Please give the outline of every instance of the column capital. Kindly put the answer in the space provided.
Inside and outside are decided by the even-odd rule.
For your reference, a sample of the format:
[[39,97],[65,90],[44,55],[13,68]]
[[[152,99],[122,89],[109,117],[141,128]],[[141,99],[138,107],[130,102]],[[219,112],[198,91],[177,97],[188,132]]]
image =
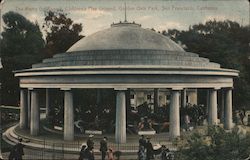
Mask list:
[[20,92],[26,92],[24,93],[28,92],[28,89],[27,88],[20,88]]
[[233,90],[235,88],[233,87],[226,87],[221,89],[228,90]]
[[128,89],[129,88],[114,88],[115,91],[124,91]]
[[220,90],[222,88],[220,87],[212,87],[214,88],[209,88],[209,90]]
[[37,88],[26,88],[30,91],[37,91],[39,89]]
[[60,90],[65,91],[69,91],[73,89],[69,88],[65,88],[67,87],[63,88],[60,88]]
[[173,91],[179,91],[185,89],[182,87],[174,87],[170,89]]

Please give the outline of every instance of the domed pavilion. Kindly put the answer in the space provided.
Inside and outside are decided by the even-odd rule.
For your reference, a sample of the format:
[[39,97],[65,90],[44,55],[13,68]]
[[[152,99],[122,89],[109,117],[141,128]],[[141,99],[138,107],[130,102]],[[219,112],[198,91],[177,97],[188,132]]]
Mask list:
[[74,140],[74,118],[73,89],[91,89],[89,88],[102,89],[107,88],[114,89],[116,94],[116,101],[115,138],[117,143],[126,143],[126,90],[131,89],[167,89],[171,91],[169,127],[169,133],[172,138],[180,136],[180,113],[181,91],[188,89],[206,89],[208,92],[207,96],[208,102],[208,123],[215,126],[218,122],[217,113],[217,94],[218,90],[223,90],[224,108],[224,129],[232,129],[232,100],[233,78],[238,76],[238,71],[230,69],[221,68],[219,64],[211,62],[206,58],[199,57],[198,54],[187,52],[179,45],[167,37],[161,34],[148,29],[143,29],[140,24],[123,22],[112,24],[110,28],[102,30],[80,40],[76,43],[64,53],[55,55],[51,58],[43,60],[43,62],[38,64],[34,64],[31,69],[27,69],[18,71],[14,75],[20,79],[20,105],[21,109],[20,116],[20,127],[25,130],[30,124],[30,134],[34,136],[39,134],[40,117],[39,104],[39,90],[46,90],[46,106],[47,114],[50,110],[50,98],[49,89],[59,89],[64,91],[64,126],[63,128],[64,140]]

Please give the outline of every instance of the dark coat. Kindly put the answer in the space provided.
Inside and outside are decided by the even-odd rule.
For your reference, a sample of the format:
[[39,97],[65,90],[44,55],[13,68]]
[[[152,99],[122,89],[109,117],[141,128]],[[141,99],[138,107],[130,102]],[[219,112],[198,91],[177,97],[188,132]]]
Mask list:
[[22,160],[22,156],[24,155],[24,150],[23,152],[24,145],[21,143],[17,143],[12,149],[9,156],[9,160],[15,159]]
[[79,160],[84,160],[84,158],[88,158],[86,156],[85,149],[86,151],[86,147],[82,147],[81,151],[80,152]]
[[107,152],[108,149],[107,142],[108,141],[102,140],[100,142],[100,151],[105,152]]
[[144,146],[145,149],[146,147],[146,140],[141,138],[139,140],[139,146]]
[[148,160],[152,159],[154,154],[154,150],[151,142],[149,140],[146,144],[146,148],[145,146],[146,150],[146,159]]
[[94,153],[92,149],[91,148],[87,148],[86,150],[85,148],[85,153],[83,154],[87,157],[85,158],[89,160],[94,160]]
[[91,151],[94,147],[94,144],[93,140],[89,138],[87,141],[87,146]]

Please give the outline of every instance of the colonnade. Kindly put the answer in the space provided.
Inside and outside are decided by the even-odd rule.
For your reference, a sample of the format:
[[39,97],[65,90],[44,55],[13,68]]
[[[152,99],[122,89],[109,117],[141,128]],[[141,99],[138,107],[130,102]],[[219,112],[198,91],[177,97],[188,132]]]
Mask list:
[[[30,128],[30,134],[34,136],[38,135],[40,126],[40,117],[39,96],[38,89],[26,89],[22,88],[20,91],[20,128],[25,129]],[[116,115],[115,138],[117,143],[126,143],[126,88],[124,89],[115,89],[116,93]],[[171,138],[175,138],[180,136],[180,106],[184,104],[186,96],[180,96],[184,89],[182,88],[172,88],[171,94],[170,111],[170,123],[169,132]],[[69,89],[60,89],[64,91],[64,128],[63,126],[64,134],[64,140],[70,141],[74,140],[74,111],[73,96],[72,89],[68,88]],[[224,128],[228,130],[232,128],[232,88],[223,88],[223,94],[222,98],[224,102],[222,107],[224,112]],[[207,99],[208,107],[208,121],[209,125],[217,125],[217,101],[218,89],[214,88],[212,89],[208,89],[208,95]],[[49,89],[46,89],[46,116],[48,117],[50,113],[50,100]],[[156,99],[155,104],[156,105],[159,103],[158,96],[159,89],[154,90],[155,95],[154,98]],[[182,99],[182,101],[179,100]]]

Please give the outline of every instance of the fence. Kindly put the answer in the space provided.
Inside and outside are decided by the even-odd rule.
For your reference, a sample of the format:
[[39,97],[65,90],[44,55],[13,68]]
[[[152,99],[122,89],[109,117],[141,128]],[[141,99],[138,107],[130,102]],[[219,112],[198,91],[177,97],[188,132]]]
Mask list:
[[[70,142],[60,143],[55,142],[51,141],[46,140],[42,141],[41,141],[39,145],[44,147],[40,147],[40,149],[29,148],[27,145],[24,150],[25,154],[23,158],[24,159],[32,159],[36,160],[49,159],[78,159],[79,157],[80,149],[82,144],[80,141],[76,141],[69,143]],[[121,152],[121,158],[122,160],[129,159],[133,160],[137,159],[138,144],[129,143],[125,144],[108,143],[108,147],[113,148],[114,152],[119,151]],[[94,152],[95,158],[96,160],[100,159],[99,144],[99,142],[95,142],[94,148]],[[169,142],[170,143],[164,142],[166,143],[161,143],[167,146],[167,148],[173,149],[173,145]]]

